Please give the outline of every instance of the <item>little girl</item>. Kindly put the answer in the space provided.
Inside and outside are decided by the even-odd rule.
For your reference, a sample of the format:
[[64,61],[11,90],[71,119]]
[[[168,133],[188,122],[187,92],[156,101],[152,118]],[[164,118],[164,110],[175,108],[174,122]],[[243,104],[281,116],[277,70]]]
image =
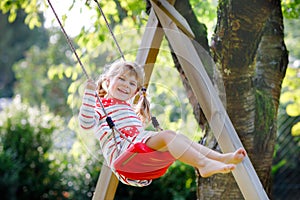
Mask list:
[[[79,116],[79,120],[80,126],[84,129],[89,129],[94,128],[96,137],[100,142],[103,155],[108,165],[119,179],[122,183],[135,186],[145,186],[150,184],[152,180],[133,180],[121,174],[115,169],[113,164],[116,159],[132,145],[127,139],[135,143],[144,143],[147,147],[154,151],[159,151],[164,153],[171,158],[170,162],[165,164],[167,168],[173,161],[177,159],[198,169],[199,172],[202,177],[208,177],[217,173],[228,173],[235,169],[236,165],[242,161],[246,155],[246,151],[242,148],[237,149],[235,152],[222,154],[212,150],[204,146],[192,141],[186,137],[173,131],[168,130],[156,132],[152,131],[145,131],[143,127],[150,121],[149,103],[145,97],[145,93],[141,95],[138,104],[134,107],[130,105],[130,101],[141,91],[144,79],[144,73],[143,68],[135,63],[121,60],[114,63],[106,70],[100,78],[97,85],[92,81],[88,79]],[[106,116],[95,94],[96,89],[106,112],[112,119],[117,129],[124,134],[113,136],[112,131],[106,121]],[[118,138],[117,143],[122,149],[118,150],[115,144],[115,137]]]

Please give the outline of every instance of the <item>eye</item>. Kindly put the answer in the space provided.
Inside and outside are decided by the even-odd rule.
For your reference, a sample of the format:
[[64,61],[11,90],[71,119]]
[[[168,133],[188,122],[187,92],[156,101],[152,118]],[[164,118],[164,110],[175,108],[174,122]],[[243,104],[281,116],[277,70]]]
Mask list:
[[130,82],[130,85],[135,86],[136,86],[138,85],[134,82]]
[[125,81],[125,78],[120,76],[120,77],[117,78],[120,80]]

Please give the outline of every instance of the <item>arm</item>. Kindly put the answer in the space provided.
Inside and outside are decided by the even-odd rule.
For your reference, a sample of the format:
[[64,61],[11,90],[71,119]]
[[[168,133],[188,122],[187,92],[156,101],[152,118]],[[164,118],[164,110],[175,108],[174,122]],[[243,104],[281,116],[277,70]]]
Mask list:
[[95,91],[96,86],[95,85],[90,79],[87,83],[84,93],[78,119],[79,119],[79,123],[81,128],[86,129],[90,129],[94,127],[96,123],[97,119],[97,115],[95,111],[96,102]]

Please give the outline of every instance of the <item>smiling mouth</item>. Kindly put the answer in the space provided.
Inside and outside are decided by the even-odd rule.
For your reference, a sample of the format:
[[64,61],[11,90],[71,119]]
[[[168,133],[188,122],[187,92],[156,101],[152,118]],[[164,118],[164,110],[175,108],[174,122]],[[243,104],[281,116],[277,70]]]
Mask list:
[[129,94],[129,92],[125,90],[121,89],[118,89],[119,91],[125,94]]

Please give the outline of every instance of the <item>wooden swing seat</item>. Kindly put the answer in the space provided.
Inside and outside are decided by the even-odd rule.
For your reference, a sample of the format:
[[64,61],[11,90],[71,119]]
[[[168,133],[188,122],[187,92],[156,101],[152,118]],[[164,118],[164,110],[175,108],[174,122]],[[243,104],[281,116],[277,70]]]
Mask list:
[[116,171],[120,174],[130,179],[137,180],[147,180],[156,179],[160,177],[165,174],[169,166],[176,160],[168,151],[164,152],[154,150],[150,148],[144,143],[136,143],[123,153],[114,161],[113,165]]

